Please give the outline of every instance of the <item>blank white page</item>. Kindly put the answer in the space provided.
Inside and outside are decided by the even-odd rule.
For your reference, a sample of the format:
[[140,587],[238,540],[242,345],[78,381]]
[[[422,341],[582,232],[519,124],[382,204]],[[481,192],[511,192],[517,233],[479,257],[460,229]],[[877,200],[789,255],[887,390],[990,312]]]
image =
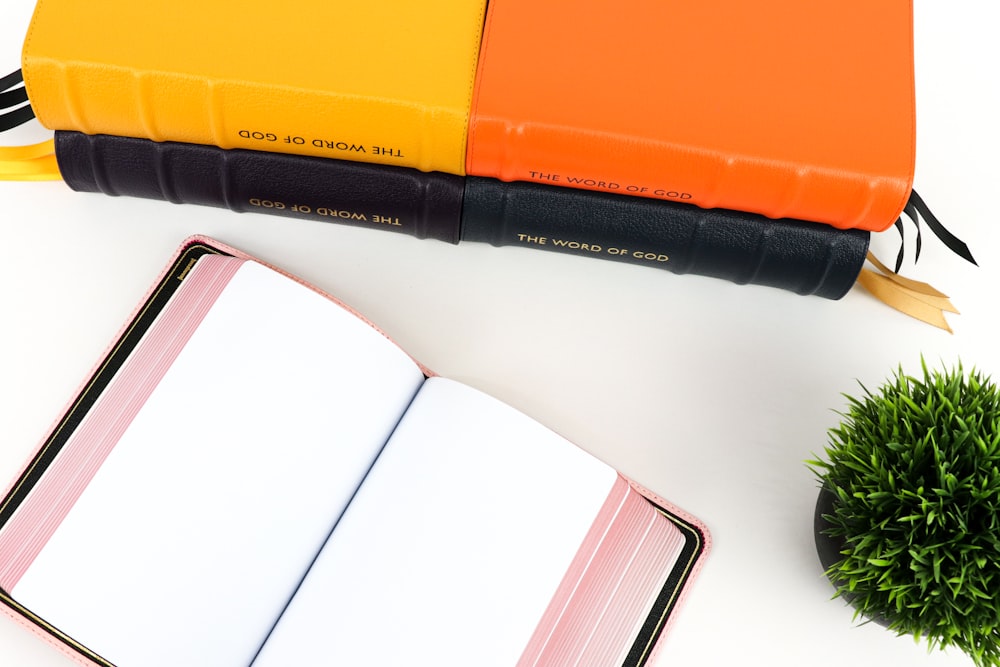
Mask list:
[[84,645],[121,667],[191,666],[246,667],[424,378],[418,366],[379,332],[323,296],[261,265],[247,261],[236,273],[47,544],[12,591],[14,599]]
[[516,663],[617,478],[616,471],[514,409],[467,386],[441,378],[428,379],[255,662],[254,667],[374,665],[406,665],[410,667],[510,667]]

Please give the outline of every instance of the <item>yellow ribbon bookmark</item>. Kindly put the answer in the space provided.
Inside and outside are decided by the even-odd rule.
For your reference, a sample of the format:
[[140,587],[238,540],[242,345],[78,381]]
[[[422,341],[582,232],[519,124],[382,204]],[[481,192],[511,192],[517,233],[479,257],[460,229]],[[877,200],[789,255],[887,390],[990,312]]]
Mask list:
[[30,160],[49,155],[54,155],[55,150],[54,145],[54,139],[50,139],[39,143],[22,146],[0,146],[0,162]]
[[55,156],[54,141],[51,139],[40,143],[22,146],[0,146],[0,180],[15,181],[28,181],[61,180],[61,176]]
[[944,316],[944,312],[959,313],[948,297],[928,284],[900,276],[886,267],[869,251],[866,258],[879,272],[864,267],[858,277],[857,283],[885,304],[916,319],[953,333]]

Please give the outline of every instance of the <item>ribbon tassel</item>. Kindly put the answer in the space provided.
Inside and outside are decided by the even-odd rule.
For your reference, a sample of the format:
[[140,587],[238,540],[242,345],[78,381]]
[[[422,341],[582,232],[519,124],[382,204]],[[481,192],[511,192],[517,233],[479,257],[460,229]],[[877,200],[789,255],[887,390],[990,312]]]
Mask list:
[[904,314],[949,332],[953,333],[944,316],[945,312],[959,314],[958,310],[950,301],[948,297],[928,284],[903,277],[891,271],[869,252],[866,258],[878,271],[863,267],[856,282],[881,302]]
[[[944,312],[959,313],[947,296],[926,283],[909,279],[899,275],[904,253],[904,234],[903,215],[893,223],[900,235],[900,248],[896,258],[895,270],[891,270],[883,264],[869,251],[866,258],[876,269],[862,268],[857,283],[879,300],[891,307],[912,317],[952,333],[944,316]],[[903,212],[914,224],[917,235],[915,243],[915,263],[919,258],[922,246],[921,219],[938,239],[955,254],[978,267],[967,245],[946,229],[915,190],[912,190]]]
[[[915,190],[911,190],[909,198],[903,212],[912,222],[916,228],[915,253],[914,263],[919,260],[922,246],[922,239],[920,221],[923,220],[934,235],[950,250],[955,254],[976,266],[978,265],[966,243],[954,236],[940,221],[933,213]],[[893,223],[900,236],[901,245],[896,258],[895,273],[900,272],[904,256],[904,230],[903,217],[902,215]]]

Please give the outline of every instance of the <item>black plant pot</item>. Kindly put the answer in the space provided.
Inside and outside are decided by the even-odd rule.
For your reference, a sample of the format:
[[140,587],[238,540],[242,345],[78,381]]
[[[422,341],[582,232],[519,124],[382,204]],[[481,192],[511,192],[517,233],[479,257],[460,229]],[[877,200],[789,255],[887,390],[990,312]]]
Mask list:
[[[814,537],[817,551],[823,570],[827,571],[842,558],[841,554],[846,542],[842,537],[828,535],[825,531],[832,526],[824,517],[824,515],[832,515],[837,497],[825,484],[819,491],[814,516]],[[866,619],[884,627],[889,627],[890,620],[880,616],[874,617],[865,613]],[[854,607],[854,596],[844,592],[839,596],[846,602]],[[836,584],[831,578],[831,583]]]

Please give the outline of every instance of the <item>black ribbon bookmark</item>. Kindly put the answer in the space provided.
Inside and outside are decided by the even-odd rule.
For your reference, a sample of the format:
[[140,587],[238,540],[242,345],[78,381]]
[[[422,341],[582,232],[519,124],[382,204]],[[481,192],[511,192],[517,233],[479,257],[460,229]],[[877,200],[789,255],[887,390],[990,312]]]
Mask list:
[[[947,248],[960,257],[973,264],[978,265],[966,243],[957,238],[949,231],[944,226],[914,189],[911,193],[903,212],[913,223],[916,229],[915,257],[914,262],[919,259],[922,246],[922,239],[920,222],[921,218],[931,231]],[[903,219],[902,214],[893,225],[900,234],[901,245],[895,262],[895,272],[899,273],[904,257],[904,248],[902,243],[905,239]]]
[[23,77],[22,72],[20,69],[2,77],[0,77],[0,91],[5,91],[23,82]]
[[0,108],[4,109],[25,103],[28,99],[26,88],[22,87],[18,87],[6,92],[0,92]]
[[[27,92],[24,83],[21,69],[0,78],[0,110],[5,112],[0,114],[0,132],[11,129],[27,122],[36,117],[30,105],[25,105],[28,100]],[[17,107],[9,111],[13,107]]]
[[34,113],[30,106],[25,106],[4,114],[0,115],[0,132],[8,130],[28,122],[34,118]]

